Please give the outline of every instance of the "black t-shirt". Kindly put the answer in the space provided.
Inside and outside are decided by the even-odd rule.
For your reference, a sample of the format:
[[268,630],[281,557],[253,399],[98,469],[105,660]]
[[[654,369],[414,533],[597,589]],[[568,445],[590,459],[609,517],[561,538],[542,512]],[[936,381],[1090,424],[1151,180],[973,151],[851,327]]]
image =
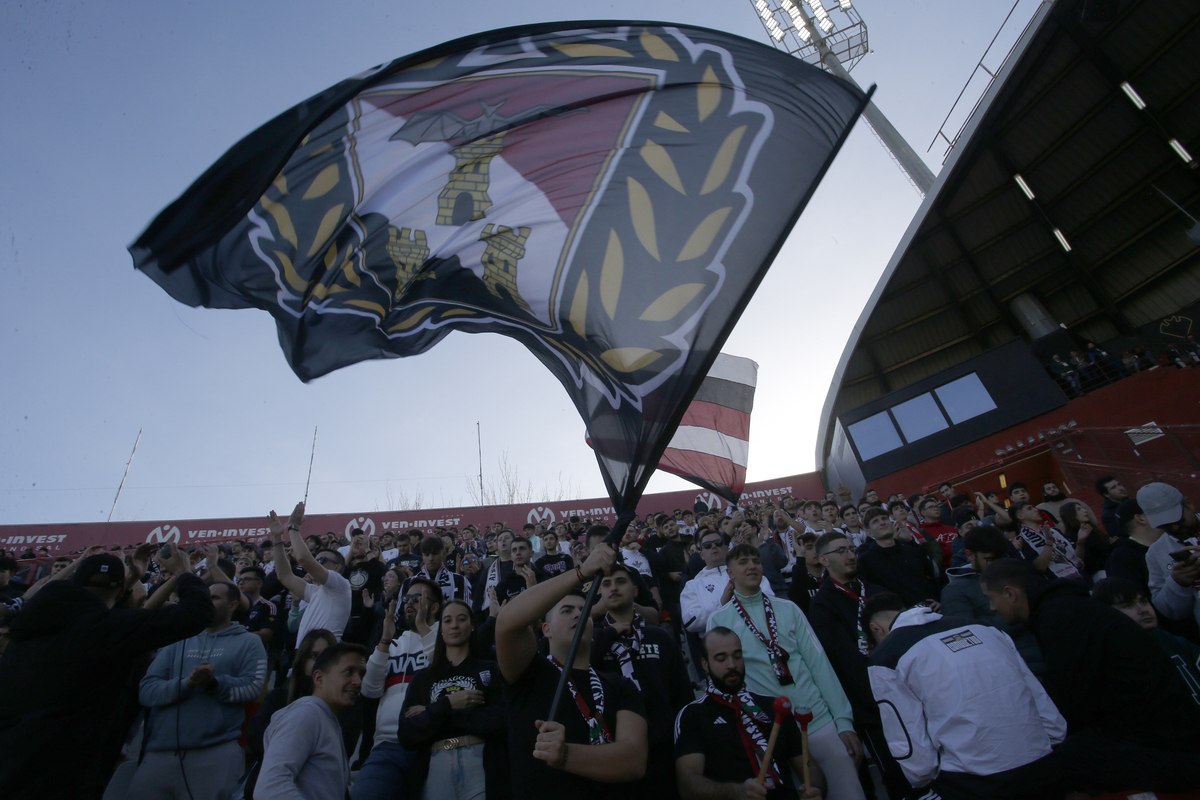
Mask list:
[[564,573],[574,568],[574,560],[568,555],[559,553],[554,555],[543,555],[534,562],[534,568],[539,582]]
[[[734,710],[717,702],[707,695],[703,699],[687,705],[680,713],[676,722],[675,758],[698,753],[705,757],[703,776],[716,782],[740,784],[757,776],[740,737],[737,715]],[[768,791],[767,797],[771,800],[794,800],[796,794],[791,777],[790,759],[802,754],[801,739],[799,728],[793,717],[786,717],[781,725],[772,761],[782,777],[783,785]],[[773,713],[773,698],[750,693],[759,708],[769,715]],[[769,736],[771,726],[765,723],[761,728],[764,740]]]
[[[633,784],[611,784],[594,782],[569,773],[553,769],[532,755],[537,737],[536,720],[546,720],[561,672],[545,657],[537,654],[517,681],[505,685],[509,718],[508,736],[514,800],[542,800],[549,797],[573,800],[628,800]],[[645,708],[640,694],[630,681],[618,675],[598,673],[604,693],[604,719],[611,734],[616,737],[617,713],[623,709],[645,717]],[[587,723],[572,700],[568,689],[564,689],[564,696],[560,704],[559,719],[566,728],[566,742],[584,744],[590,740]],[[572,670],[572,678],[581,695],[594,707],[588,671]]]
[[[278,631],[283,610],[281,595],[271,599],[261,598],[251,605],[243,624],[249,632],[256,632],[262,630]],[[281,647],[279,637],[273,635],[272,648]]]
[[793,569],[787,595],[790,600],[800,607],[803,612],[807,612],[811,600],[819,590],[821,585],[820,579],[813,576],[802,561],[797,561]]
[[378,598],[382,591],[382,578],[386,571],[386,566],[376,559],[371,559],[345,568],[345,576],[350,583],[352,606],[352,613],[357,614],[361,612],[362,606],[362,591],[366,588],[373,597]]
[[521,593],[527,590],[528,586],[524,577],[514,571],[498,583],[496,587],[497,597],[502,604],[515,597]]
[[[673,727],[676,711],[680,704],[680,689],[684,681],[678,644],[666,630],[658,626],[646,625],[638,654],[632,658],[633,677],[640,689],[646,708],[648,724],[648,741],[650,745],[670,745],[673,740]],[[597,622],[592,649],[592,665],[598,671],[623,675],[620,662],[612,645],[619,639],[613,627]]]

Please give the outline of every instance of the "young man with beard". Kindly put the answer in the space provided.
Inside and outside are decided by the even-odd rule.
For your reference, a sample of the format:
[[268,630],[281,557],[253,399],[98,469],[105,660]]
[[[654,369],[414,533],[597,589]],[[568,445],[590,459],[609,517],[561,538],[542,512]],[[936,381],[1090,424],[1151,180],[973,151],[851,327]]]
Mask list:
[[380,800],[397,797],[396,791],[414,755],[400,746],[398,739],[399,718],[412,677],[417,670],[427,667],[437,639],[439,614],[445,599],[439,585],[425,578],[415,578],[409,584],[399,606],[408,628],[397,638],[395,601],[384,616],[382,637],[367,662],[361,690],[364,697],[379,699],[373,746],[370,755],[359,772],[351,793],[353,800]]
[[1007,636],[991,627],[941,615],[925,607],[907,609],[897,596],[884,593],[868,601],[864,614],[876,644],[869,661],[870,681],[888,743],[912,787],[929,787],[924,796],[953,800],[1059,800],[1064,794],[1054,747],[1064,740],[1068,725],[1040,684],[1020,659]]
[[405,582],[401,594],[408,594],[408,587],[412,580],[419,578],[431,580],[440,587],[445,599],[461,599],[470,604],[471,597],[469,584],[463,575],[450,572],[444,565],[445,545],[439,537],[430,536],[423,541],[420,548],[423,561],[422,569],[415,573],[414,577]]
[[664,564],[664,568],[660,588],[665,606],[677,612],[679,606],[680,593],[686,577],[688,557],[687,550],[683,540],[683,529],[670,517],[661,513],[654,519],[658,534],[650,539],[651,546],[656,547],[659,556]]
[[831,796],[846,800],[862,800],[865,796],[857,774],[862,757],[861,743],[854,731],[851,706],[832,666],[801,610],[789,601],[764,595],[761,563],[757,549],[749,545],[738,545],[730,550],[727,559],[730,581],[723,596],[725,603],[709,620],[708,628],[725,627],[737,633],[742,643],[747,685],[752,690],[771,697],[784,695],[791,701],[793,709],[808,708],[814,716],[809,728],[810,753],[826,777]]
[[297,634],[297,641],[301,641],[310,629],[328,629],[340,640],[349,621],[352,604],[350,583],[340,574],[344,568],[344,558],[334,549],[321,550],[314,556],[299,533],[304,517],[304,502],[296,504],[288,520],[287,529],[298,565],[305,570],[305,578],[295,576],[282,540],[284,526],[274,511],[270,511],[269,522],[277,574],[281,583],[292,594],[294,603],[306,602]]
[[350,778],[349,764],[337,715],[356,704],[361,688],[366,662],[366,649],[359,645],[341,642],[325,649],[316,659],[312,676],[313,694],[296,700],[274,714],[264,737],[264,757],[254,793],[258,797],[274,800],[309,800],[344,797]]
[[152,710],[146,728],[142,757],[127,789],[130,797],[184,798],[222,800],[235,786],[244,766],[238,739],[245,720],[244,704],[257,700],[266,682],[267,654],[261,639],[230,620],[242,596],[234,585],[221,582],[209,586],[214,610],[213,621],[204,632],[160,650],[140,683],[139,698],[142,705]]
[[1024,562],[1004,558],[989,565],[982,577],[983,589],[995,609],[1011,624],[1026,623],[1035,635],[1048,664],[1044,686],[1068,724],[1070,734],[1056,753],[1070,780],[1070,787],[1094,794],[1129,791],[1191,791],[1200,785],[1200,710],[1171,660],[1150,635],[1125,615],[1092,599],[1080,583],[1069,580],[1044,581]]
[[[701,663],[707,679],[706,695],[682,708],[675,722],[675,767],[680,797],[686,800],[791,800],[803,789],[795,784],[793,774],[803,774],[804,769],[800,730],[793,716],[785,717],[780,727],[765,786],[758,786],[756,779],[761,767],[774,719],[773,708],[774,697],[748,692],[745,682],[745,666],[740,638],[733,630],[719,626],[707,631],[702,643],[703,655]],[[816,769],[816,785],[800,796],[806,800],[821,797],[822,777]]]
[[881,772],[889,797],[900,800],[912,790],[887,746],[881,725],[878,708],[871,691],[867,667],[871,644],[864,630],[863,613],[867,599],[885,591],[880,587],[858,580],[857,557],[851,542],[840,531],[820,537],[816,544],[818,559],[825,571],[825,577],[807,612],[806,616],[823,647],[851,704],[856,731],[865,747],[870,749]]
[[898,534],[893,520],[884,508],[870,508],[863,517],[873,542],[859,553],[858,570],[861,579],[880,586],[898,595],[909,605],[929,602],[935,606],[938,593],[935,568],[925,550],[911,540],[906,529]]
[[1147,550],[1146,557],[1151,597],[1157,609],[1165,616],[1174,620],[1185,620],[1190,617],[1200,624],[1200,521],[1192,504],[1177,488],[1164,483],[1151,483],[1138,489],[1137,500],[1151,526],[1161,529],[1166,535],[1162,536]]
[[1063,505],[1070,500],[1067,494],[1063,493],[1056,481],[1048,479],[1042,483],[1042,501],[1037,508],[1050,514],[1056,520],[1061,523],[1062,519],[1060,511]]
[[646,777],[641,781],[638,796],[647,800],[660,800],[676,795],[673,748],[673,722],[675,713],[681,704],[680,690],[684,679],[678,645],[670,633],[661,627],[649,625],[633,607],[637,591],[634,572],[628,565],[617,563],[601,581],[599,592],[608,610],[604,617],[596,623],[592,648],[592,666],[599,671],[617,673],[633,682],[642,694],[646,709],[649,749]]
[[555,529],[544,531],[541,538],[544,550],[544,554],[534,562],[534,568],[538,581],[549,579],[574,568],[573,559],[567,554],[560,552],[558,531],[557,526]]
[[[615,551],[608,544],[594,547],[583,564],[566,573],[534,586],[504,606],[496,619],[496,656],[505,683],[509,718],[509,746],[514,800],[558,797],[585,800],[628,797],[631,783],[645,776],[647,733],[644,705],[635,685],[623,677],[597,673],[590,665],[592,642],[592,618],[584,613],[580,585],[602,577],[615,563]],[[568,670],[568,683],[557,721],[547,718],[563,669]],[[586,626],[573,663],[565,663],[576,626]],[[541,656],[533,627],[540,622],[549,654]]]

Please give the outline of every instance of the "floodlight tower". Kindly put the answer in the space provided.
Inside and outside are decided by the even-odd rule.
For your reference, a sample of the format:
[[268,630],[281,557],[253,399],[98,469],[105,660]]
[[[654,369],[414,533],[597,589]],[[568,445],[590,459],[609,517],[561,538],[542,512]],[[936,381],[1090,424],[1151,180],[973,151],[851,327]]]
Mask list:
[[[775,46],[858,86],[848,71],[868,52],[866,25],[852,6],[852,0],[828,0],[829,7],[821,0],[751,0]],[[874,103],[870,101],[862,113],[886,148],[922,194],[928,193],[935,176]]]

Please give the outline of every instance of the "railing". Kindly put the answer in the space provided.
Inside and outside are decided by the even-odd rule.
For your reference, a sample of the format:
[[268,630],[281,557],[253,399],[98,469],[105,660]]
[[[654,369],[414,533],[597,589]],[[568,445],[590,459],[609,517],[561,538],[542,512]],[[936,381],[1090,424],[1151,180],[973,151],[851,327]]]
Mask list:
[[1200,498],[1200,425],[1157,425],[1152,423],[1135,427],[1089,427],[1063,428],[1040,431],[1067,479],[1077,486],[1092,486],[1097,478],[1110,475],[1120,480],[1133,497],[1138,487],[1150,482],[1159,481],[1173,485],[1189,497]]

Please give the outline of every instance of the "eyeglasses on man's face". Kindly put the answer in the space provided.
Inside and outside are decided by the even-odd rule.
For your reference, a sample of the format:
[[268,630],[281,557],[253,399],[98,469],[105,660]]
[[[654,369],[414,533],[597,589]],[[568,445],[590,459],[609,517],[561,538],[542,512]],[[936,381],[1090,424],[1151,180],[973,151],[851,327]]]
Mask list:
[[833,554],[842,555],[852,552],[853,548],[848,545],[826,551],[824,555],[828,556]]

